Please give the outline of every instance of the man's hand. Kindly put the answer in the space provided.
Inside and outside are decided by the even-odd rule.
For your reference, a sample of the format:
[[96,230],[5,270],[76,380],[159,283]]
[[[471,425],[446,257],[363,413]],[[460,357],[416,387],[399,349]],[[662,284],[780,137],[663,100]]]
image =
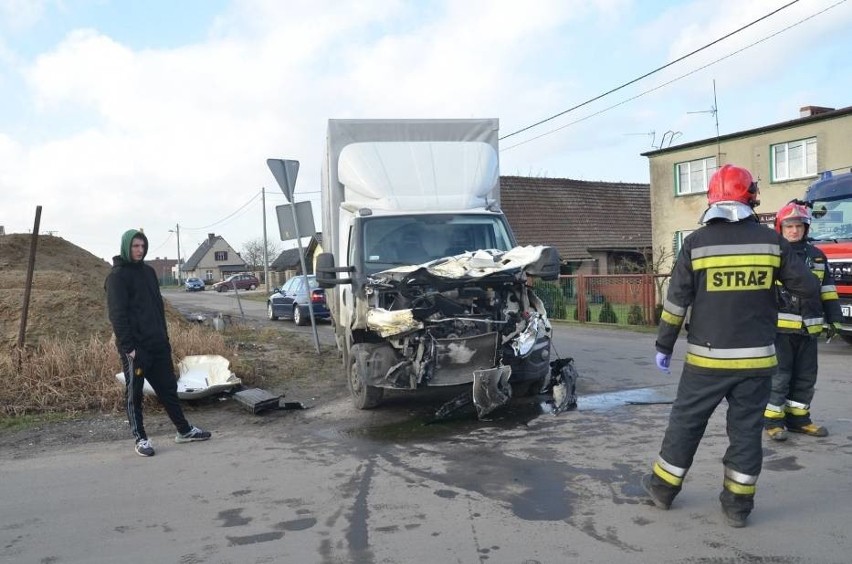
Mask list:
[[840,323],[838,322],[828,324],[827,329],[825,332],[826,338],[826,343],[830,343],[833,338],[839,333],[840,327]]
[[668,355],[663,353],[657,352],[656,354],[655,361],[657,368],[664,373],[669,374],[671,373],[670,368],[671,354]]

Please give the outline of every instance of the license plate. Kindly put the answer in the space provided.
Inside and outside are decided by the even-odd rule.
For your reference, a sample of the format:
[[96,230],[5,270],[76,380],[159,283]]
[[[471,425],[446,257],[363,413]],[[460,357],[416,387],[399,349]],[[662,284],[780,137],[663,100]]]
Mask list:
[[843,317],[852,317],[852,305],[841,305],[841,308]]

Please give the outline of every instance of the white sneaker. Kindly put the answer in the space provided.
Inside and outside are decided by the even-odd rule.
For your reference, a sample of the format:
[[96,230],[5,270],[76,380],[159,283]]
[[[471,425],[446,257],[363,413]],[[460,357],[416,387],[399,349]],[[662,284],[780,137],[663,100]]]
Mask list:
[[138,455],[145,457],[150,457],[155,455],[155,451],[149,439],[142,439],[137,442],[135,446],[135,450]]
[[207,440],[211,438],[211,432],[205,431],[193,426],[186,434],[177,433],[175,439],[175,443],[182,443]]

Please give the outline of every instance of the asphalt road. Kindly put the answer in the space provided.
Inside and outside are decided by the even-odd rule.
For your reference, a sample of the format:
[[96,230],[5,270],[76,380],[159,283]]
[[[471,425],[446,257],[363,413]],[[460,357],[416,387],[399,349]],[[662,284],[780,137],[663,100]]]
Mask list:
[[[814,408],[833,434],[823,439],[795,436],[785,443],[765,443],[764,471],[758,484],[757,507],[745,530],[724,525],[717,499],[722,480],[721,458],[725,448],[724,408],[714,416],[682,492],[671,511],[656,510],[645,498],[638,483],[658,451],[683,359],[683,341],[675,350],[671,377],[653,369],[653,335],[559,324],[555,329],[558,352],[575,358],[579,376],[579,409],[556,416],[542,413],[534,400],[517,402],[490,421],[457,420],[427,426],[416,417],[388,426],[379,411],[356,412],[346,399],[300,413],[297,425],[289,416],[250,433],[216,428],[213,441],[177,446],[168,436],[152,437],[159,451],[151,460],[135,456],[125,442],[76,445],[32,458],[0,459],[0,562],[25,562],[324,563],[554,563],[573,562],[736,563],[846,563],[852,550],[848,521],[852,499],[852,417],[849,412],[852,348],[840,341],[821,346],[821,374]],[[416,398],[402,396],[392,408],[415,411]],[[347,427],[334,422],[344,413]]]

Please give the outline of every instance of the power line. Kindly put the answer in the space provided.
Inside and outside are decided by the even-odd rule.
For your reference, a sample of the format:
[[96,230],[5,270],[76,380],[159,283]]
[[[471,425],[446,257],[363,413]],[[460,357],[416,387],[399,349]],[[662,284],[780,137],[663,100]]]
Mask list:
[[566,128],[601,114],[674,83],[744,51],[768,40],[826,12],[847,1],[841,0],[826,8],[739,49],[668,81],[588,115],[510,146],[500,148],[501,153],[554,133]]
[[254,196],[236,210],[224,218],[220,220],[205,226],[201,227],[184,227],[184,230],[189,231],[201,230],[205,230],[215,226],[221,224],[230,219],[238,213],[243,210],[260,196],[262,192],[257,192]]
[[593,102],[637,82],[708,48],[762,21],[798,2],[800,0],[793,0],[793,1],[725,35],[699,48],[668,63],[642,75],[581,103],[549,117],[518,130],[499,138],[501,140],[508,138],[543,124],[556,118]]

